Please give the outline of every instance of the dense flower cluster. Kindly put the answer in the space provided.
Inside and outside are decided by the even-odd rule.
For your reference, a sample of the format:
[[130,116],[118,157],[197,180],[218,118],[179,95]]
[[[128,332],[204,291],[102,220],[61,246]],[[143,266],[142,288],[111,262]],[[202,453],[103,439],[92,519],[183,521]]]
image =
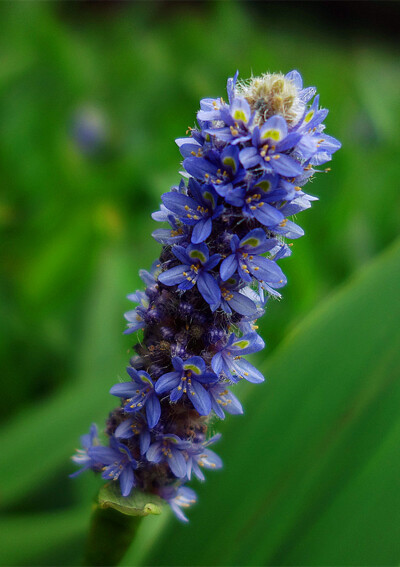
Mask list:
[[143,330],[143,336],[127,369],[128,380],[111,387],[111,394],[121,399],[121,405],[109,415],[106,430],[108,446],[100,445],[95,425],[82,440],[83,447],[73,459],[85,470],[89,468],[102,473],[105,480],[119,481],[123,497],[136,490],[158,494],[167,501],[180,519],[187,520],[182,510],[196,501],[196,494],[184,484],[194,475],[204,481],[203,470],[222,467],[222,461],[210,447],[220,436],[209,436],[210,422],[216,418],[224,419],[225,413],[240,414],[243,408],[229,388],[243,378],[256,384],[264,380],[262,374],[243,357],[261,350],[265,344],[256,331],[255,321],[263,314],[266,301],[271,296],[280,297],[279,291],[286,283],[286,278],[277,262],[291,253],[287,240],[303,236],[303,230],[288,217],[308,208],[315,198],[303,192],[303,186],[340,146],[338,141],[324,133],[323,122],[328,110],[320,109],[314,87],[303,88],[300,73],[293,71],[286,75],[267,74],[244,83],[237,83],[237,73],[227,84],[228,100],[204,98],[197,116],[199,127],[190,131],[190,137],[177,140],[183,159],[184,174],[181,183],[163,195],[161,209],[153,214],[154,220],[168,223],[169,227],[155,230],[153,237],[163,245],[162,253],[150,272],[142,271],[141,276],[147,288],[127,297],[139,306],[125,314],[128,324],[125,334]]

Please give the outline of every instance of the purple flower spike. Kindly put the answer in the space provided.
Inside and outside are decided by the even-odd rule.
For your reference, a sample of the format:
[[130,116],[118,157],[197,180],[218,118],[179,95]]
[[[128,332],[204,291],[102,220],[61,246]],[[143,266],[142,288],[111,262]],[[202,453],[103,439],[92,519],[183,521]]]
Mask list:
[[131,380],[113,386],[109,393],[120,398],[120,405],[108,416],[105,432],[109,443],[105,446],[100,444],[95,425],[82,440],[82,449],[72,458],[81,468],[75,475],[87,469],[102,473],[104,479],[118,481],[124,497],[134,490],[158,495],[168,503],[178,519],[186,523],[185,509],[196,502],[196,494],[185,485],[195,476],[203,482],[206,471],[223,467],[221,459],[209,446],[220,436],[213,436],[215,419],[225,419],[226,414],[243,414],[242,404],[230,390],[241,379],[256,384],[264,381],[264,376],[245,357],[264,348],[264,341],[257,333],[257,319],[264,315],[266,304],[271,297],[280,298],[280,290],[288,282],[279,262],[291,255],[290,240],[303,236],[304,231],[291,217],[309,208],[316,198],[305,193],[305,186],[340,147],[340,142],[325,133],[324,121],[328,111],[321,107],[315,87],[304,87],[300,72],[293,70],[286,74],[268,73],[241,82],[237,73],[227,81],[227,101],[221,97],[201,99],[197,115],[198,127],[189,128],[187,137],[176,140],[183,162],[182,180],[162,195],[160,209],[152,214],[153,220],[166,224],[153,232],[154,239],[164,247],[149,272],[139,271],[146,288],[127,297],[138,305],[124,315],[127,321],[126,335],[141,331],[127,370]]

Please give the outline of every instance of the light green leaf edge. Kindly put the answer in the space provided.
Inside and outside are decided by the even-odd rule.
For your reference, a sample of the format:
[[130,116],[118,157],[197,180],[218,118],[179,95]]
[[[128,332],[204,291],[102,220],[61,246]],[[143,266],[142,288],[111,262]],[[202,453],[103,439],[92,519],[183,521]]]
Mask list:
[[155,495],[141,492],[133,490],[132,494],[127,497],[122,497],[119,486],[115,483],[110,483],[103,486],[100,490],[98,499],[100,507],[104,509],[108,508],[112,508],[126,515],[133,516],[138,516],[157,515],[161,514],[164,503],[162,499]]

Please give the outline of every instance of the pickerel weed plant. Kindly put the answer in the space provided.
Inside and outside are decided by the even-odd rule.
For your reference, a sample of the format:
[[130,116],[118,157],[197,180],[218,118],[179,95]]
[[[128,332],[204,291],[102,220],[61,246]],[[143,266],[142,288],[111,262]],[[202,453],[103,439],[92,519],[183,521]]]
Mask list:
[[325,134],[323,122],[329,111],[320,108],[315,87],[303,88],[300,72],[292,71],[287,74],[267,74],[239,83],[237,74],[227,82],[228,100],[208,98],[202,100],[197,114],[198,128],[188,128],[189,137],[176,140],[183,158],[182,181],[162,196],[162,206],[152,217],[170,226],[155,230],[153,237],[163,245],[160,257],[149,271],[139,272],[147,288],[127,296],[139,306],[125,314],[128,334],[141,331],[143,335],[127,368],[127,381],[114,385],[109,392],[122,402],[108,417],[105,431],[108,443],[101,444],[95,424],[82,439],[83,449],[72,459],[83,467],[75,475],[88,469],[99,472],[110,484],[117,503],[102,503],[129,513],[129,498],[145,494],[151,501],[151,495],[167,502],[180,520],[187,521],[184,510],[196,501],[195,492],[186,485],[194,476],[204,481],[203,469],[216,469],[222,466],[221,458],[210,448],[219,438],[218,434],[210,435],[210,425],[229,414],[242,414],[242,406],[230,389],[242,379],[257,384],[265,378],[244,356],[264,349],[264,341],[257,333],[256,320],[261,316],[270,297],[280,297],[279,291],[288,281],[277,262],[291,253],[289,240],[301,237],[305,232],[289,218],[310,206],[316,198],[303,191],[305,185],[340,146],[337,140]]

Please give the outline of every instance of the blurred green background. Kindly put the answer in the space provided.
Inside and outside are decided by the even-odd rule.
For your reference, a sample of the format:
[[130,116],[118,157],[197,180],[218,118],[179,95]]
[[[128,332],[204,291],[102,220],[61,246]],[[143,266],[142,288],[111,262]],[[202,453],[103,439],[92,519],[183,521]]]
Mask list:
[[0,232],[0,353],[3,392],[0,398],[0,564],[5,565],[64,565],[79,564],[90,507],[100,481],[90,474],[71,481],[67,475],[75,469],[69,458],[93,420],[101,426],[115,402],[106,392],[123,373],[133,340],[123,335],[123,312],[130,308],[125,296],[139,287],[138,268],[148,268],[160,249],[150,236],[156,226],[149,214],[159,206],[160,195],[179,180],[180,155],[173,141],[194,124],[200,97],[225,95],[226,79],[239,69],[241,78],[266,72],[299,69],[306,85],[317,85],[323,107],[330,108],[326,131],[341,140],[344,147],[334,156],[331,174],[319,174],[308,191],[322,199],[298,219],[307,235],[293,244],[293,256],[281,264],[289,279],[282,302],[272,301],[259,329],[267,344],[266,354],[254,359],[268,377],[266,384],[239,388],[246,415],[231,417],[216,427],[224,433],[217,450],[224,458],[225,469],[209,475],[205,486],[193,485],[201,498],[189,515],[191,523],[182,527],[169,513],[143,521],[139,539],[123,563],[127,565],[398,565],[400,558],[400,416],[400,351],[399,320],[400,246],[397,240],[400,214],[399,161],[400,73],[398,39],[399,4],[380,2],[240,3],[228,2],[186,2],[0,3],[0,72]]

